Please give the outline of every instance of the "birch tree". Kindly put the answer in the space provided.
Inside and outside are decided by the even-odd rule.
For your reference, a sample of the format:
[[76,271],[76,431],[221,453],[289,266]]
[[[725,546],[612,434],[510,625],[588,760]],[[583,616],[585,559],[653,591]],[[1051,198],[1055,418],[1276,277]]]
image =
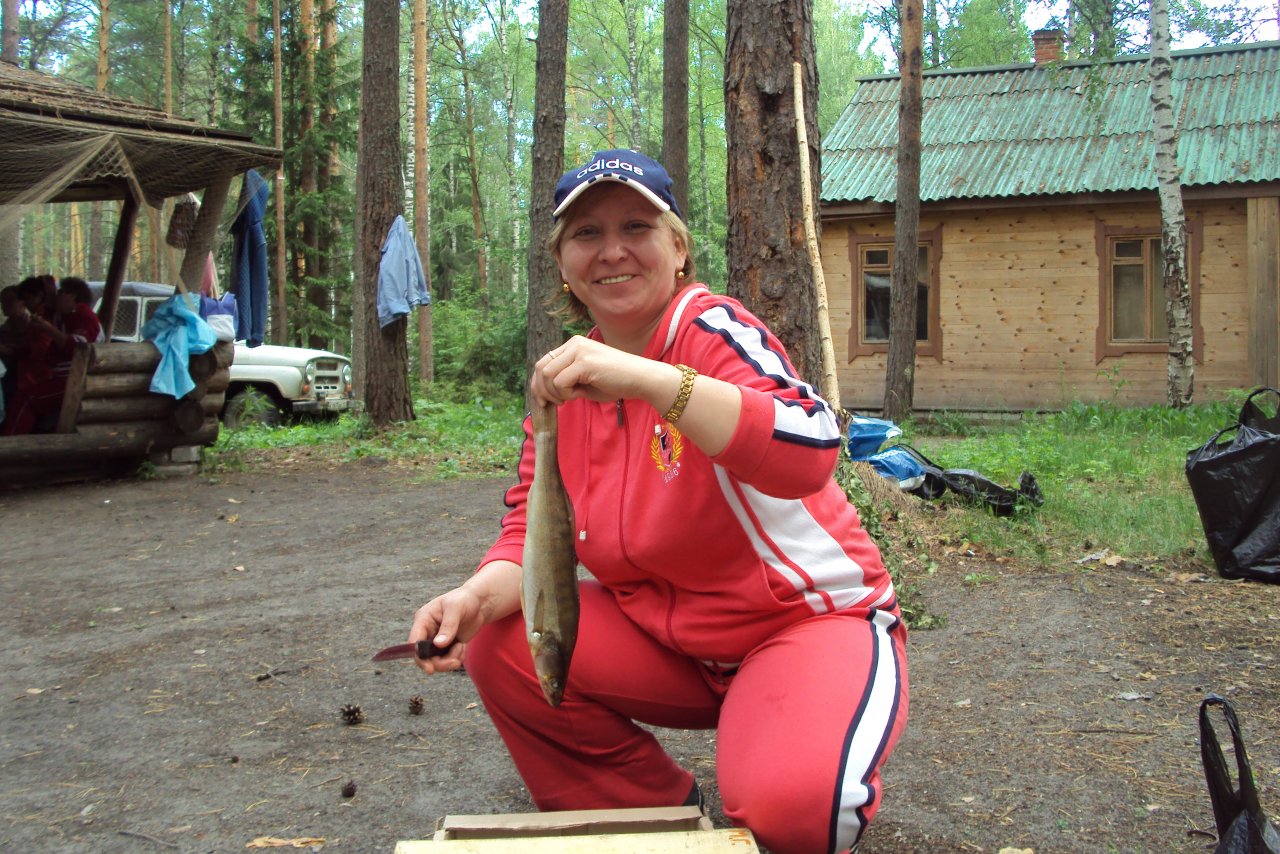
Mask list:
[[1151,0],[1151,56],[1149,61],[1150,95],[1153,111],[1153,123],[1162,230],[1161,248],[1163,281],[1168,329],[1168,405],[1174,408],[1184,408],[1192,402],[1194,387],[1194,369],[1191,306],[1186,257],[1187,232],[1177,157],[1177,134],[1171,94],[1171,65],[1168,8],[1167,0]]
[[[414,181],[413,198],[415,243],[423,264],[423,270],[430,292],[430,125],[429,118],[431,18],[428,0],[414,0],[413,46],[414,92]],[[418,353],[419,379],[424,382],[434,382],[433,330],[431,304],[417,307],[418,331]]]

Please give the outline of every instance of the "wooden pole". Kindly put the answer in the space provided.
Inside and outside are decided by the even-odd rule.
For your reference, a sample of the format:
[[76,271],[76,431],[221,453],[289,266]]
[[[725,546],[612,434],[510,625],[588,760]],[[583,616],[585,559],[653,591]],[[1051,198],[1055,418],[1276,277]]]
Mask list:
[[793,88],[802,190],[802,210],[806,243],[814,277],[822,362],[820,392],[836,414],[843,430],[845,415],[841,405],[838,379],[836,373],[834,349],[829,317],[829,304],[816,233],[814,208],[802,83],[802,65],[796,61],[793,65]]
[[139,213],[139,201],[131,192],[125,197],[121,211],[103,290],[103,298],[98,312],[99,320],[105,336],[109,341],[118,305],[121,288],[128,262],[131,244]]

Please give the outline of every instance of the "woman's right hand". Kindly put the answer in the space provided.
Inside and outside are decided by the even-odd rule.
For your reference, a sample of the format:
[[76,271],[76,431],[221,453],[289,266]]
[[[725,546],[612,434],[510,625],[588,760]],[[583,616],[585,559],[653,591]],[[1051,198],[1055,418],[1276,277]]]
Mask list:
[[431,600],[417,610],[408,638],[410,644],[426,639],[436,646],[448,648],[444,654],[426,659],[414,659],[417,666],[428,674],[453,671],[462,668],[467,642],[474,638],[486,623],[500,619],[519,609],[520,583],[520,566],[509,561],[498,560],[489,563],[480,569],[464,584]]
[[417,610],[408,638],[411,643],[426,639],[438,647],[448,648],[444,654],[426,659],[414,659],[417,666],[428,674],[458,670],[462,665],[467,641],[474,637],[484,624],[480,597],[463,585],[433,599]]

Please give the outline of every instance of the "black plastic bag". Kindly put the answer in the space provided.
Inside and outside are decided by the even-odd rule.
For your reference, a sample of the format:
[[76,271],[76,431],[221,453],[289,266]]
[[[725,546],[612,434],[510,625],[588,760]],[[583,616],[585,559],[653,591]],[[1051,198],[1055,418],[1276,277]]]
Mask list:
[[[1201,756],[1218,834],[1218,843],[1214,854],[1280,854],[1280,838],[1261,808],[1255,783],[1235,712],[1228,700],[1210,693],[1201,704],[1199,714]],[[1233,788],[1223,752],[1209,718],[1209,706],[1220,705],[1232,737],[1240,788]]]
[[[1204,445],[1187,453],[1186,474],[1216,567],[1223,577],[1280,583],[1280,413],[1273,417],[1267,417],[1253,401],[1256,396],[1269,393],[1280,397],[1280,392],[1272,388],[1260,388],[1251,393],[1243,405],[1237,423],[1220,430]],[[1224,439],[1225,435],[1233,432],[1233,438]]]
[[931,500],[940,497],[947,489],[973,502],[987,504],[997,516],[1008,516],[1013,514],[1019,503],[1037,506],[1043,505],[1044,499],[1042,491],[1032,473],[1023,471],[1017,488],[1001,486],[978,472],[966,469],[943,469],[914,448],[903,443],[894,446],[903,449],[917,459],[924,471],[924,479],[916,488],[909,490],[912,494]]

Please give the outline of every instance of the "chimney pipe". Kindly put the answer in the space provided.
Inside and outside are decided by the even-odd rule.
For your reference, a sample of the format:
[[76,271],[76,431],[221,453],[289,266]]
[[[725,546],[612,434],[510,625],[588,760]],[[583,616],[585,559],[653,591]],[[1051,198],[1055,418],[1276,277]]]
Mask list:
[[1034,48],[1034,60],[1037,65],[1062,60],[1064,31],[1057,29],[1042,29],[1033,33],[1032,37]]

